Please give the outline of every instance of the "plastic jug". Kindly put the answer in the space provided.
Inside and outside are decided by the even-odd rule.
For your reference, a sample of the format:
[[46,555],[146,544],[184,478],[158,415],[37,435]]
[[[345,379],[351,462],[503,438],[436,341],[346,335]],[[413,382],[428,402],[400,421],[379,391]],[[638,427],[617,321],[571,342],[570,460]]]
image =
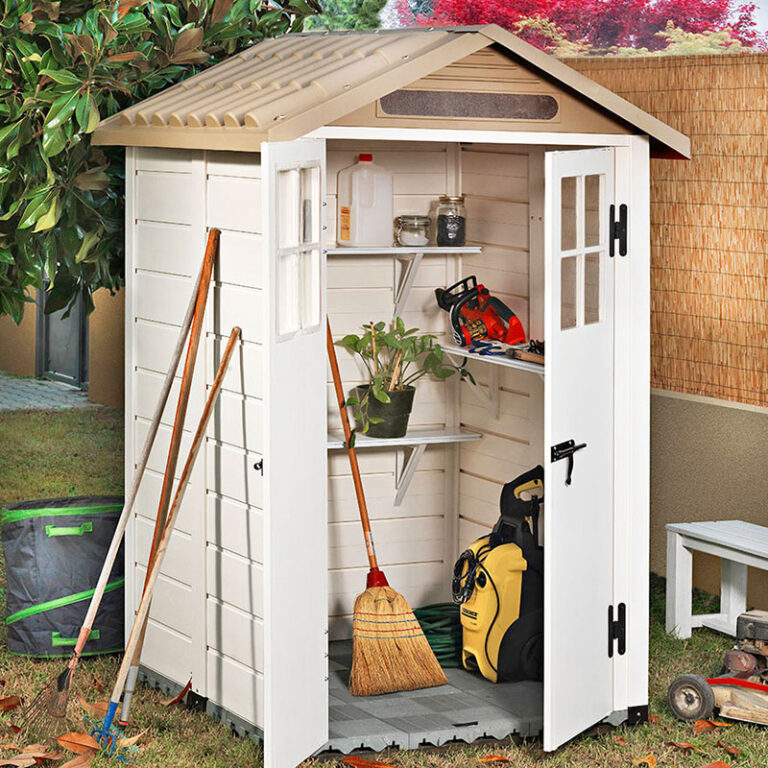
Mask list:
[[338,175],[338,195],[337,240],[339,246],[367,246],[388,247],[393,245],[393,178],[391,173],[382,167],[373,163],[373,155],[360,153],[358,163],[340,171]]

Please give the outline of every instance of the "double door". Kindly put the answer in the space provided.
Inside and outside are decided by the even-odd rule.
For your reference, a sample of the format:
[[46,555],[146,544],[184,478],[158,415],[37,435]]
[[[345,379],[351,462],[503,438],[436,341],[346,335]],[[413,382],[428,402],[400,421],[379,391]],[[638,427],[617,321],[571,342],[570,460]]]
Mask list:
[[[545,576],[544,747],[551,751],[614,711],[613,690],[615,656],[608,656],[608,610],[614,598],[614,257],[610,255],[611,206],[615,204],[616,160],[613,149],[548,152],[545,159],[545,441],[546,451]],[[322,219],[325,146],[321,140],[266,144],[262,156],[266,260],[270,277],[265,285],[266,357],[268,361],[268,445],[264,458],[265,524],[265,768],[291,768],[326,743],[328,726],[327,634],[326,389],[305,384],[326,380]]]

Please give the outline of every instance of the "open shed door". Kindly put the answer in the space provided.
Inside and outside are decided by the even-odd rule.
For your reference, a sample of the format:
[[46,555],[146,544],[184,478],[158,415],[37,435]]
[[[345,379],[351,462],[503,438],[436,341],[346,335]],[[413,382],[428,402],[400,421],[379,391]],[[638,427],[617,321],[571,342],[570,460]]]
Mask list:
[[[610,149],[547,152],[545,160],[545,266],[547,283],[545,309],[546,368],[545,375],[545,447],[547,454],[545,525],[545,647],[544,670],[544,749],[552,750],[612,713],[612,665],[608,645],[608,613],[613,591],[613,418],[614,319],[613,314],[614,258],[609,255],[610,206],[614,203],[614,151]],[[569,463],[574,465],[569,479]]]
[[328,729],[327,636],[328,591],[327,584],[327,435],[325,309],[325,272],[323,214],[325,147],[322,139],[262,144],[262,175],[265,275],[263,302],[265,324],[264,355],[268,374],[264,405],[266,446],[263,462],[265,509],[264,591],[265,595],[265,726],[265,768],[293,768],[326,742]]

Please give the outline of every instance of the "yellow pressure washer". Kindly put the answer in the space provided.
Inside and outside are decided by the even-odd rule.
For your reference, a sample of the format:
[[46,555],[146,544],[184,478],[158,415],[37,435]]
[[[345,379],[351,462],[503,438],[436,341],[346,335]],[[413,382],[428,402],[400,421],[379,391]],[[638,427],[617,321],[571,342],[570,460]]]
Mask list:
[[503,486],[500,500],[500,517],[489,535],[480,538],[461,554],[454,567],[452,590],[454,602],[460,604],[463,639],[462,662],[465,669],[479,672],[491,682],[543,679],[543,548],[538,545],[538,519],[544,496],[543,467],[538,466]]

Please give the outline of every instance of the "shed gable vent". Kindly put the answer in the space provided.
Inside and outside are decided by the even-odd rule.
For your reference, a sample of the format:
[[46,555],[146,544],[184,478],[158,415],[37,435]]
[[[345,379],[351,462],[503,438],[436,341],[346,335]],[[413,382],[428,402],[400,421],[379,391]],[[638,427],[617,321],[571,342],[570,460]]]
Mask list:
[[526,93],[492,93],[420,90],[397,90],[381,98],[379,103],[382,113],[389,116],[410,116],[460,118],[474,118],[504,120],[552,120],[557,116],[559,107],[556,98],[550,95]]

